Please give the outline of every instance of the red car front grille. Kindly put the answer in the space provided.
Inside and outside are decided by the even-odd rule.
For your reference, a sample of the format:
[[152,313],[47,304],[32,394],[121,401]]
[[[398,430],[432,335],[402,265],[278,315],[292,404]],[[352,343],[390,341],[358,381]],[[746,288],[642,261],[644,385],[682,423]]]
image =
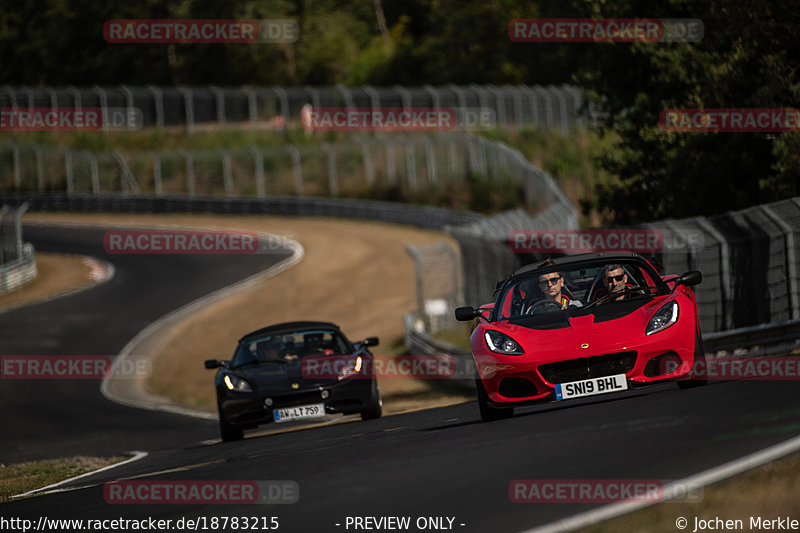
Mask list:
[[627,373],[634,367],[637,355],[635,351],[629,351],[570,360],[540,365],[537,370],[547,382],[554,384],[576,381],[587,379]]

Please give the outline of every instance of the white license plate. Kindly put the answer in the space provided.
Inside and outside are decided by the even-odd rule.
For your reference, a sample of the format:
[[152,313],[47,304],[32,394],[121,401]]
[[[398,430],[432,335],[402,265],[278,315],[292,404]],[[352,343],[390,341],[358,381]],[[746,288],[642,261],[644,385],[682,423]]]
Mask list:
[[609,393],[628,389],[628,386],[625,374],[609,376],[559,384],[555,385],[556,400],[560,400]]
[[274,410],[274,418],[276,422],[280,422],[303,419],[316,418],[320,418],[325,416],[325,410],[323,402],[318,404],[314,404],[277,409]]

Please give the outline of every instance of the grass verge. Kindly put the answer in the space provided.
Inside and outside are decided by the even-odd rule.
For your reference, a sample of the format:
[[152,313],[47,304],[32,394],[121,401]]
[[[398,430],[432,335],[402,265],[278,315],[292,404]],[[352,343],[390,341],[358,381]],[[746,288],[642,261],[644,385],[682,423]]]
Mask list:
[[794,454],[754,469],[748,472],[704,488],[702,501],[694,503],[662,503],[582,529],[586,533],[615,533],[621,531],[634,531],[638,533],[655,533],[680,531],[675,522],[682,516],[688,523],[685,531],[694,531],[696,519],[713,521],[717,516],[722,520],[742,520],[742,531],[759,531],[750,527],[750,517],[759,517],[770,520],[788,517],[800,521],[800,454]]
[[11,306],[42,300],[86,285],[90,283],[90,267],[84,260],[82,256],[44,252],[36,252],[37,277],[18,289],[8,293],[0,294],[0,309]]
[[121,462],[128,458],[123,456],[101,457],[76,456],[68,458],[43,460],[6,465],[0,464],[0,502],[9,501],[12,496],[46,486],[107,466]]

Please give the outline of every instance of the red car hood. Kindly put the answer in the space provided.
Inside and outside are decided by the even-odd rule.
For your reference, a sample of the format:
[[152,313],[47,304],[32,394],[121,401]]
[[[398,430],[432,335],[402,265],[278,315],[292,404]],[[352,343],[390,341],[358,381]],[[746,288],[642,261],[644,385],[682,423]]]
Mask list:
[[[520,344],[526,354],[551,354],[566,351],[584,357],[626,350],[645,339],[645,329],[649,321],[658,309],[670,300],[669,295],[656,298],[621,316],[611,318],[607,315],[613,312],[613,307],[598,310],[594,313],[583,316],[569,316],[568,323],[561,321],[562,326],[554,329],[542,329],[541,326],[528,327],[524,325],[525,321],[518,321],[486,324],[487,328],[496,329],[509,335]],[[608,304],[614,306],[618,304]]]

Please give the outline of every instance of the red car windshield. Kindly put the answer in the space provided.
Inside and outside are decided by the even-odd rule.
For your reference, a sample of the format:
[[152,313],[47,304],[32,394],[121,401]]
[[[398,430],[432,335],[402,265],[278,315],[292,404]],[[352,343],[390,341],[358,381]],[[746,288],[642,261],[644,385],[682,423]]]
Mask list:
[[571,309],[576,309],[616,303],[636,298],[648,298],[656,294],[666,293],[668,288],[659,275],[646,263],[639,261],[616,261],[597,261],[570,265],[560,268],[538,269],[517,277],[503,287],[495,305],[496,313],[495,320],[506,320]]

